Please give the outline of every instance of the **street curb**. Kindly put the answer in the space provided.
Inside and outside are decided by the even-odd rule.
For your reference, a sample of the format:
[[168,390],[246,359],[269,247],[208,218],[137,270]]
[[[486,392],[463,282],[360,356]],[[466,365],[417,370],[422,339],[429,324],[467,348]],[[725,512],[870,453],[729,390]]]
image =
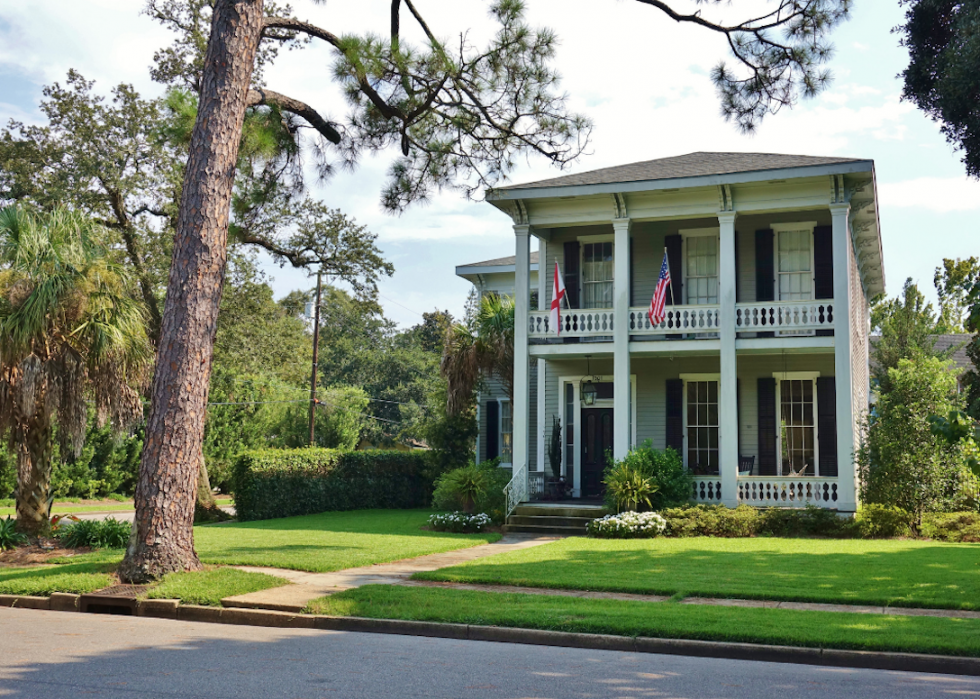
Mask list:
[[[514,643],[595,650],[628,652],[866,669],[976,676],[980,676],[980,658],[936,655],[794,647],[744,643],[620,636],[434,622],[300,614],[268,610],[211,607],[179,604],[177,600],[142,600],[137,609],[138,615],[208,623],[392,634],[464,640]],[[0,595],[0,606],[63,611],[75,611],[69,604],[54,604],[50,598],[7,595]],[[61,595],[66,601],[75,595]]]

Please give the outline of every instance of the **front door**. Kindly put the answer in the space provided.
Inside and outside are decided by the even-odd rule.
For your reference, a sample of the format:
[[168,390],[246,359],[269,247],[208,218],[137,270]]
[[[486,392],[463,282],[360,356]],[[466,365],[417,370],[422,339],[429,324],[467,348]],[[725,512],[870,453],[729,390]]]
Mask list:
[[589,408],[581,410],[582,430],[582,476],[581,493],[583,498],[600,497],[604,488],[602,482],[606,461],[606,454],[613,449],[613,408]]

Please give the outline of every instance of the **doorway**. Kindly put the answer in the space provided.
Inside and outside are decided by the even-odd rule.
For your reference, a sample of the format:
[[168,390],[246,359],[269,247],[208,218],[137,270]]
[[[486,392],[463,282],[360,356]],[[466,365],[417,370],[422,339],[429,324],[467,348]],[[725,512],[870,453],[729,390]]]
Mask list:
[[603,474],[607,462],[606,455],[613,449],[613,408],[582,408],[581,413],[582,426],[581,431],[582,436],[581,469],[581,497],[586,498],[598,498],[604,493]]

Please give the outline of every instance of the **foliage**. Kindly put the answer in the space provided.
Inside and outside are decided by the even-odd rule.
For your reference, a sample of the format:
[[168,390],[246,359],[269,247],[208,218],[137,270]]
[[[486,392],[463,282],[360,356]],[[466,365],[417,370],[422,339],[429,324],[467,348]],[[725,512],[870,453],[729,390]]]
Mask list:
[[510,472],[499,468],[499,459],[493,459],[477,464],[471,463],[464,467],[447,472],[437,479],[432,499],[434,508],[450,510],[461,509],[466,513],[481,512],[488,514],[497,522],[503,521],[505,502],[503,490],[510,478]]
[[439,381],[439,387],[430,394],[422,430],[427,444],[431,447],[432,466],[439,475],[466,463],[473,455],[475,442],[479,429],[476,417],[476,406],[475,401],[465,409],[455,414],[448,414],[447,406],[445,382]]
[[[683,505],[689,501],[693,486],[693,476],[684,466],[680,456],[672,447],[662,451],[654,449],[651,440],[647,440],[640,445],[633,448],[622,461],[614,461],[610,468],[623,464],[650,481],[653,488],[647,495],[649,499],[647,506],[651,509],[656,510]],[[616,502],[610,499],[610,506],[618,509]],[[609,492],[607,483],[607,498],[613,497]],[[607,477],[611,471],[607,470]]]
[[871,308],[871,327],[878,330],[880,337],[872,346],[872,383],[882,395],[891,391],[890,370],[897,367],[901,359],[908,359],[918,354],[928,355],[933,353],[934,342],[929,336],[935,331],[936,319],[932,305],[926,302],[924,297],[909,277],[905,282],[900,296],[893,299],[876,299]]
[[942,266],[935,269],[934,282],[939,300],[940,310],[935,333],[940,334],[956,334],[965,332],[964,322],[968,314],[972,290],[980,279],[980,260],[974,257],[963,259],[954,259],[944,258]]
[[97,499],[101,498],[131,496],[135,488],[143,442],[144,426],[139,424],[132,434],[118,434],[108,425],[99,427],[92,414],[81,453],[77,458],[70,455],[67,460],[56,459],[52,470],[51,492],[59,501],[68,498]]
[[946,414],[960,406],[956,391],[956,378],[944,360],[916,353],[909,359],[899,359],[897,367],[887,371],[891,390],[881,394],[868,423],[866,440],[857,453],[863,502],[897,506],[911,513],[917,523],[925,511],[951,511],[959,508],[959,501],[971,486],[963,449],[960,445],[951,445],[934,435],[930,427],[929,416]]
[[871,503],[862,504],[855,516],[855,521],[859,532],[866,538],[891,538],[903,536],[910,536],[912,532],[912,517],[910,513],[898,507]]
[[337,450],[317,448],[287,450],[254,450],[239,455],[234,466],[233,488],[237,517],[241,521],[268,519],[320,512],[374,508],[406,509],[428,505],[432,489],[432,481],[425,476],[426,454],[418,452],[374,451],[341,452]]
[[980,513],[974,511],[970,512],[940,513],[926,513],[923,518],[919,529],[921,536],[936,540],[956,542],[980,542]]
[[561,469],[563,449],[563,445],[561,435],[562,431],[561,422],[557,416],[553,416],[553,421],[551,433],[548,446],[548,457],[553,477],[558,479],[561,475]]
[[2,506],[7,499],[12,499],[17,479],[17,461],[16,456],[9,448],[5,440],[0,440],[0,506]]
[[661,512],[667,521],[667,532],[669,536],[680,537],[702,536],[725,537],[779,536],[811,536],[849,537],[860,535],[852,520],[841,518],[834,511],[811,506],[802,509],[754,508],[746,505],[730,508],[723,506],[698,505],[667,509]]
[[81,520],[69,526],[62,526],[56,533],[57,537],[63,546],[71,548],[89,547],[99,549],[120,549],[128,545],[131,533],[131,527],[130,523],[110,518],[102,520]]
[[[318,391],[318,401],[314,435],[317,447],[350,451],[356,448],[369,420],[366,412],[369,405],[369,399],[365,391],[358,387],[335,385]],[[293,405],[286,410],[285,418],[279,430],[281,443],[290,448],[309,446],[308,405],[297,406]]]
[[651,507],[651,496],[657,492],[658,487],[651,478],[647,477],[642,469],[631,462],[628,457],[624,460],[615,462],[606,468],[603,480],[605,487],[605,497],[610,506],[620,512],[627,510],[635,510],[641,506]]
[[666,520],[659,514],[652,512],[639,513],[634,511],[628,511],[613,515],[609,515],[590,521],[587,526],[587,530],[590,536],[602,538],[651,538],[663,534],[667,526]]
[[0,521],[0,551],[10,549],[27,542],[27,537],[18,531],[17,532],[16,521],[9,516]]
[[432,514],[428,521],[430,528],[436,531],[446,531],[456,533],[467,533],[484,531],[492,522],[491,517],[484,513],[475,514],[455,511],[447,514]]
[[901,75],[904,79],[903,98],[912,102],[937,123],[950,144],[963,152],[963,162],[969,175],[980,178],[980,108],[977,103],[977,95],[980,89],[980,4],[975,0],[960,2],[954,0],[906,0],[905,23],[896,29],[902,34],[901,44],[909,50],[909,65]]

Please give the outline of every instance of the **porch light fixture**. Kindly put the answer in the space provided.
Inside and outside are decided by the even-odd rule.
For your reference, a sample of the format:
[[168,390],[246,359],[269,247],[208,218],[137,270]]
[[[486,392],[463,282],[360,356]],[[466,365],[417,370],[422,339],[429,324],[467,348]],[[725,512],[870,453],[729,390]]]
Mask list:
[[589,360],[590,358],[587,354],[587,372],[588,376],[581,382],[580,391],[581,400],[584,405],[590,406],[594,405],[598,392],[596,387],[592,380],[590,365]]

